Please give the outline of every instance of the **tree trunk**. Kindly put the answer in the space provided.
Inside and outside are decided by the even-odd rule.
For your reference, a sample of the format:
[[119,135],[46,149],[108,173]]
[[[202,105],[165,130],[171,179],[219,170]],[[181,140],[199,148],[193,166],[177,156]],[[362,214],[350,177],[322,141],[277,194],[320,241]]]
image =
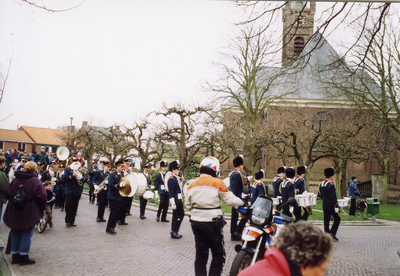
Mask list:
[[383,174],[382,197],[382,204],[387,204],[387,192],[388,182],[389,168],[388,164],[390,159],[389,157],[386,157],[383,162],[383,169],[384,173]]
[[347,159],[343,159],[342,166],[341,187],[341,198],[347,196],[346,191],[348,190],[347,181],[347,167],[348,161]]

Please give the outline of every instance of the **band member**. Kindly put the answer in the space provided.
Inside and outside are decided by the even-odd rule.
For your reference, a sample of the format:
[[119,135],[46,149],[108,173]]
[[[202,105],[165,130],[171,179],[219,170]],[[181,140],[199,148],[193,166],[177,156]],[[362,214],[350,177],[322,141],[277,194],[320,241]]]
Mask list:
[[[224,214],[220,207],[222,201],[229,205],[237,208],[245,204],[241,199],[235,196],[232,192],[228,191],[227,187],[223,181],[217,178],[217,174],[220,166],[218,159],[214,157],[205,157],[200,164],[200,177],[191,183],[187,188],[186,206],[190,212],[190,220],[192,229],[195,239],[196,250],[195,269],[195,275],[217,275],[221,275],[225,259],[224,239],[223,234],[223,228],[226,223],[224,219]],[[209,274],[207,274],[206,268],[210,249],[212,253],[213,258],[211,262]]]
[[160,164],[160,172],[156,174],[155,181],[155,192],[157,200],[159,198],[160,202],[159,207],[157,212],[156,221],[159,222],[160,220],[160,213],[161,215],[161,222],[169,222],[166,218],[169,205],[169,197],[165,187],[165,179],[167,166],[167,162],[165,161],[161,161]]
[[54,165],[56,164],[53,162],[48,166],[48,170],[43,172],[42,172],[40,181],[43,183],[46,181],[50,181],[55,180],[52,178],[55,178]]
[[[296,172],[294,168],[287,168],[286,171],[286,180],[282,181],[279,188],[280,193],[282,196],[282,204],[285,204],[288,200],[288,199],[292,197],[294,198],[295,196],[295,188],[293,179],[295,176]],[[296,204],[296,206],[292,206],[294,209],[294,214],[297,220],[300,219],[299,216],[298,211],[301,211],[300,207]],[[292,216],[292,214],[290,211],[290,206],[285,206],[283,209],[283,214],[287,215],[288,216]]]
[[277,176],[274,178],[272,183],[273,187],[274,193],[273,197],[276,198],[281,195],[279,191],[279,189],[281,182],[285,179],[285,175],[286,167],[283,166],[283,167],[278,168],[277,172]]
[[[102,189],[97,195],[98,207],[98,211],[96,221],[99,222],[105,222],[104,215],[105,210],[107,203],[107,196],[108,192],[107,188],[108,184],[109,169],[111,164],[111,162],[104,162],[102,168],[104,169],[96,171],[93,182],[95,190]],[[98,186],[102,184],[103,188]]]
[[[302,194],[306,191],[305,188],[305,182],[304,180],[305,174],[307,167],[305,166],[301,166],[297,167],[297,177],[294,178],[294,182],[295,194]],[[302,207],[300,208],[304,210],[304,214],[302,216],[301,214],[301,210],[298,210],[301,216],[300,215],[300,219],[305,220],[307,220],[309,215],[311,211],[311,207],[307,206],[309,207]]]
[[[318,195],[322,198],[323,202],[324,223],[324,227],[325,233],[330,233],[334,241],[339,241],[336,235],[341,219],[339,212],[339,208],[337,198],[335,184],[333,181],[334,173],[335,173],[333,168],[325,168],[324,173],[326,180],[321,183],[319,187]],[[329,227],[331,216],[335,219],[332,226],[330,230]]]
[[255,178],[257,180],[253,183],[252,188],[252,195],[251,200],[253,204],[255,200],[256,200],[258,196],[263,195],[261,196],[265,196],[265,191],[262,179],[264,178],[264,172],[265,171],[261,170],[255,173]]
[[61,180],[64,170],[63,166],[62,164],[58,164],[59,169],[55,174],[56,181],[56,185],[54,187],[54,191],[56,198],[54,205],[55,209],[60,208],[61,208],[62,204],[63,204],[62,199],[61,182],[62,184]]
[[168,190],[169,200],[171,203],[171,207],[173,210],[173,214],[171,226],[171,238],[179,239],[183,236],[178,233],[184,216],[184,211],[182,199],[182,194],[180,186],[177,177],[175,177],[179,175],[180,171],[177,161],[174,161],[169,164],[169,169],[171,172],[171,176],[168,180]]
[[[242,171],[244,166],[242,165],[244,164],[242,156],[238,156],[233,159],[233,166],[235,167],[235,171],[233,171],[230,175],[230,191],[237,197],[241,199],[242,199],[243,188],[245,184],[244,183],[244,176],[242,176],[241,171]],[[231,228],[230,226],[231,240],[234,241],[240,241],[241,239],[241,233],[237,233],[238,219],[238,213],[235,207],[232,207],[231,220]]]
[[[79,172],[75,172],[71,167],[65,169],[62,179],[65,184],[65,193],[66,197],[65,212],[66,210],[65,222],[67,227],[76,226],[75,222],[75,218],[77,211],[79,202],[83,189],[83,184],[87,181],[86,177],[82,174],[82,179],[79,180]],[[76,162],[76,159],[72,161]]]
[[[140,218],[142,219],[146,219],[145,214],[145,209],[147,204],[147,200],[142,197],[144,196],[141,196],[139,197],[140,201]],[[149,189],[151,185],[151,177],[149,173],[150,166],[148,165],[144,165],[142,171],[143,169],[143,174],[146,178],[147,184],[147,189]]]
[[[122,197],[122,204],[125,211],[125,216],[131,216],[130,210],[132,205],[133,197]],[[124,161],[123,173],[124,177],[130,173],[132,172],[130,168],[130,158],[126,159]]]
[[89,188],[89,203],[90,203],[94,204],[95,198],[95,196],[93,192],[94,190],[94,178],[98,169],[97,162],[95,161],[93,161],[92,167],[87,171],[89,178],[88,182]]
[[[125,183],[119,183],[123,176],[122,172],[123,170],[123,162],[122,160],[115,163],[117,167],[114,173],[109,174],[108,179],[108,191],[107,198],[109,202],[110,210],[111,208],[109,218],[107,223],[106,232],[110,234],[116,234],[115,227],[120,216],[121,210],[121,196],[118,190],[125,187]],[[123,210],[124,215],[126,210]]]

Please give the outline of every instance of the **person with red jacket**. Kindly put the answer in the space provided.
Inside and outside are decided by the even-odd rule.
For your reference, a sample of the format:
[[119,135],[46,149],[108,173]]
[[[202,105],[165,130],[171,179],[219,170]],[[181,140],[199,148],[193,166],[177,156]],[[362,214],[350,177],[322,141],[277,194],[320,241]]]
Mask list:
[[258,261],[253,265],[246,268],[239,273],[238,276],[265,276],[269,275],[280,276],[309,275],[318,276],[322,276],[324,271],[329,268],[329,257],[332,247],[332,238],[310,222],[306,221],[299,221],[299,222],[287,225],[281,229],[277,237],[275,237],[272,243],[272,248],[267,249],[263,260]]

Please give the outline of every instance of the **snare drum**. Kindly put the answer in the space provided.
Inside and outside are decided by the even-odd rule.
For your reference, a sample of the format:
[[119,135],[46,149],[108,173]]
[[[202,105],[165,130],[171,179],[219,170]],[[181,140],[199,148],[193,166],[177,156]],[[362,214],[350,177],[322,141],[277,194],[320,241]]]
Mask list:
[[304,207],[309,206],[309,196],[307,195],[303,195],[303,194],[301,195],[295,195],[295,198],[298,203],[298,204],[300,207]]
[[348,205],[348,200],[346,199],[340,199],[336,200],[338,201],[338,206],[341,207],[347,207]]

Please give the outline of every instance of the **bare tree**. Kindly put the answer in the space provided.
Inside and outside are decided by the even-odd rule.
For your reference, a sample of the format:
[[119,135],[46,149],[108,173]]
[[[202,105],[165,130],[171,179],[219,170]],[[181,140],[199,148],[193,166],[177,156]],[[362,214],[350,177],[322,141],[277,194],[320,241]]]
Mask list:
[[222,77],[214,84],[208,83],[208,89],[214,91],[222,104],[221,110],[222,114],[223,133],[222,137],[225,145],[228,146],[234,155],[238,155],[238,150],[243,151],[249,160],[249,166],[244,169],[250,174],[254,174],[256,170],[257,162],[262,159],[262,153],[265,146],[271,142],[270,138],[267,134],[266,127],[267,118],[265,112],[266,108],[279,97],[273,95],[273,91],[285,72],[282,69],[269,67],[269,63],[273,62],[273,57],[268,57],[269,49],[274,46],[270,38],[266,34],[256,35],[258,31],[256,31],[252,27],[238,28],[239,35],[230,40],[229,52],[226,55],[229,61],[222,64],[217,64],[222,73]]
[[157,140],[176,145],[176,156],[179,157],[180,165],[184,175],[186,170],[192,162],[197,154],[205,145],[205,140],[203,122],[207,120],[212,108],[203,106],[185,106],[181,104],[175,104],[172,108],[164,104],[161,111],[156,111],[152,113],[158,116],[157,120],[161,119],[160,116],[164,117],[161,123],[155,123],[156,129],[157,127],[158,136]]
[[159,139],[153,129],[151,129],[152,125],[146,120],[139,121],[134,123],[133,127],[125,129],[127,140],[130,147],[137,151],[137,155],[141,160],[143,164],[156,163],[162,160],[163,156],[171,149],[166,146],[164,141]]

